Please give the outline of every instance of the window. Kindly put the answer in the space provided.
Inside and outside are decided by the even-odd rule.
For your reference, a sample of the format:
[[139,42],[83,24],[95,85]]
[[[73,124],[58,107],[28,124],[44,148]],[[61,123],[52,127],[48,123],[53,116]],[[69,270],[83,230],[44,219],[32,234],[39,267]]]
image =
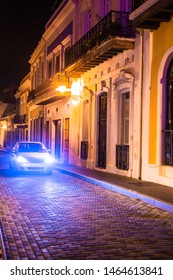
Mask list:
[[87,33],[91,28],[92,27],[92,23],[91,18],[92,18],[91,14],[91,10],[88,10],[82,13],[82,21],[80,21],[81,23],[81,33],[82,31],[81,35],[83,35]]
[[120,127],[121,125],[120,133],[120,137],[119,141],[121,145],[128,145],[129,143],[129,106],[130,96],[129,92],[125,92],[127,93],[123,93],[121,97],[120,113],[119,118],[120,116]]
[[52,60],[48,62],[48,78],[52,76]]
[[132,0],[126,0],[124,1],[120,1],[120,10],[124,12],[131,12],[132,10]]
[[42,84],[43,82],[43,75],[44,71],[43,73],[44,67],[43,69],[44,65],[43,62],[40,58],[39,69],[39,84]]
[[166,129],[169,130],[173,130],[173,58],[169,66],[167,76],[167,84],[166,103]]
[[68,57],[67,52],[70,48],[70,46],[69,44],[66,48],[65,46],[64,55],[64,62],[66,66],[66,61],[68,61]]
[[91,11],[92,10],[88,11],[88,32],[91,28]]
[[42,62],[41,65],[41,83],[45,82],[44,81],[44,62]]
[[104,0],[104,15],[106,15],[109,11],[109,0]]
[[163,164],[171,166],[173,166],[173,59],[172,59],[169,65],[166,78],[166,95],[163,97],[166,99],[165,106],[163,109],[163,114],[165,111],[165,120],[163,134]]
[[34,140],[33,139],[33,120],[30,120],[30,141]]
[[82,136],[83,140],[88,141],[88,132],[89,118],[88,120],[89,116],[89,101],[87,100],[86,99],[83,103],[83,131]]
[[120,143],[116,145],[116,167],[119,169],[124,170],[128,170],[129,168],[129,124],[130,104],[130,94],[129,92],[125,92],[125,93],[120,94],[119,99],[119,110],[118,114],[119,122],[119,130],[118,128],[119,133],[119,137],[118,141]]
[[89,134],[88,136],[89,122],[89,100],[85,100],[84,102],[83,100],[83,117],[82,134],[81,149],[81,153],[80,155],[81,159],[86,160],[88,159],[88,144],[89,146],[88,138]]
[[56,57],[56,64],[55,69],[56,73],[59,73],[60,71],[60,55],[59,53]]

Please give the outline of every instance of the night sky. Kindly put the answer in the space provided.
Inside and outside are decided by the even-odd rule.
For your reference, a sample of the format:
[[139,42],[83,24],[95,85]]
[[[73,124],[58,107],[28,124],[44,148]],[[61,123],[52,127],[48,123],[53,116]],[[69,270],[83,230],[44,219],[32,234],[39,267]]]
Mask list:
[[2,90],[12,84],[19,86],[20,81],[28,74],[30,70],[30,66],[28,62],[32,53],[36,47],[41,38],[41,37],[44,32],[46,23],[52,15],[55,10],[63,0],[31,0],[27,1],[15,0],[5,0],[1,1],[0,14],[0,94]]

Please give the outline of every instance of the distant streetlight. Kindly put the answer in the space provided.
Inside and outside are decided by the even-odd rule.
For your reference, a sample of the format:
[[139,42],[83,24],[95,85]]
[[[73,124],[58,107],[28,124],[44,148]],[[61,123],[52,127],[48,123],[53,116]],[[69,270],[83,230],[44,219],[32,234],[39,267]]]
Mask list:
[[7,125],[5,124],[3,124],[2,127],[3,130],[6,130],[7,129]]

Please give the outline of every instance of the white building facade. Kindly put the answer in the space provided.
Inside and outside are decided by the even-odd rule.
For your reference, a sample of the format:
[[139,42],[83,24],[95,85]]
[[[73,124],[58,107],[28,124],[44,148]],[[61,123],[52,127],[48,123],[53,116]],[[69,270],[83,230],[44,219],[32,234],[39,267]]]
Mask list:
[[[103,1],[69,1],[65,0],[59,7],[48,22],[44,33],[37,47],[31,56],[30,62],[31,68],[31,91],[28,98],[30,140],[36,140],[43,141],[60,162],[65,162],[136,178],[140,178],[140,169],[141,141],[140,137],[141,125],[141,69],[142,65],[140,44],[141,34],[136,34],[129,19],[129,13],[131,9],[131,1]],[[64,83],[65,91],[55,90]]]

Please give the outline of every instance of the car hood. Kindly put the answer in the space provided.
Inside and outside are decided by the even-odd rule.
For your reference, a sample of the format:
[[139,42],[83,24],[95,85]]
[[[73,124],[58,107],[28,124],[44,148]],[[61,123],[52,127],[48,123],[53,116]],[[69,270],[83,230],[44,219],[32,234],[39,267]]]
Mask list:
[[48,153],[43,153],[31,152],[29,153],[22,152],[18,153],[18,156],[22,156],[26,158],[43,158],[43,159],[47,157],[50,157],[50,154]]
[[25,158],[28,162],[34,162],[32,163],[36,162],[35,163],[43,162],[46,158],[51,157],[49,153],[39,153],[35,152],[27,153],[23,152],[23,153],[21,152],[20,154],[19,152],[17,156],[21,156]]

